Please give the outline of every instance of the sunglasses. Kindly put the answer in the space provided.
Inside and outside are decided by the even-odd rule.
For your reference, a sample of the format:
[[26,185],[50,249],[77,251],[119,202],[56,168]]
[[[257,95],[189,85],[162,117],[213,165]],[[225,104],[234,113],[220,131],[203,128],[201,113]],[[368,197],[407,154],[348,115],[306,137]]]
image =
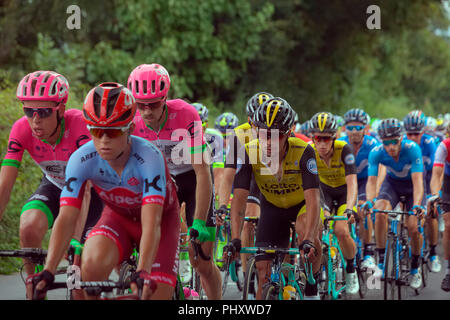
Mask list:
[[389,140],[383,140],[383,145],[385,146],[389,146],[390,144],[395,145],[397,145],[399,143],[400,139],[393,139]]
[[357,130],[355,131],[360,131],[364,129],[365,127],[366,126],[358,125],[347,125],[346,128],[346,130],[350,131]]
[[137,102],[137,108],[140,110],[144,110],[157,108],[161,106],[165,103],[165,100],[163,100],[159,101],[150,103],[145,103]]
[[[289,131],[287,132],[277,132],[279,133],[277,135],[276,131],[267,130],[263,129],[263,131],[260,129],[259,128],[257,132],[258,134],[258,138],[262,138],[266,140],[271,140],[272,136],[272,135],[276,136],[278,135],[278,139],[280,140],[287,135]],[[260,133],[263,133],[264,131],[265,135]]]
[[422,133],[418,132],[410,132],[408,133],[407,131],[406,135],[409,136],[418,136]]
[[333,138],[333,136],[313,136],[313,139],[317,142],[326,142],[326,143],[331,141]]
[[60,109],[58,108],[35,108],[23,107],[23,110],[25,114],[28,118],[33,118],[36,113],[39,117],[40,118],[47,118],[51,116],[54,110]]
[[123,127],[118,127],[108,128],[98,127],[88,126],[88,128],[92,136],[96,138],[102,138],[104,134],[105,135],[109,138],[116,138],[122,136],[130,127],[131,126]]

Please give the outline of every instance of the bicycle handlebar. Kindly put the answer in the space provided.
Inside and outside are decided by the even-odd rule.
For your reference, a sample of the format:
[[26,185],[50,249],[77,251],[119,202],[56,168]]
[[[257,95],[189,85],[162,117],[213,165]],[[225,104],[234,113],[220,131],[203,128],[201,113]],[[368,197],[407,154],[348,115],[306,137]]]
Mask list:
[[29,259],[34,263],[39,264],[43,264],[47,256],[47,251],[39,248],[21,248],[23,249],[9,250],[0,250],[0,256],[7,257],[25,258]]
[[189,233],[191,238],[190,241],[192,243],[195,253],[194,259],[198,259],[197,258],[200,254],[200,257],[204,260],[208,261],[212,258],[211,257],[206,255],[203,251],[201,244],[196,241],[194,241],[198,238],[199,234],[198,230],[194,229],[191,229]]

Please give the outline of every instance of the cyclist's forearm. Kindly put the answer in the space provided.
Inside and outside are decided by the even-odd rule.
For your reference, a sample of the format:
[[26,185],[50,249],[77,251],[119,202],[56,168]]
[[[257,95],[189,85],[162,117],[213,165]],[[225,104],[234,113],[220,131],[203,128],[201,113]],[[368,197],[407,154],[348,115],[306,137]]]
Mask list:
[[377,181],[377,177],[375,176],[369,176],[368,179],[366,186],[366,196],[367,200],[373,200],[376,196]]
[[443,167],[439,167],[435,166],[434,168],[433,166],[432,176],[430,184],[431,195],[437,195],[439,192],[442,186],[443,171],[444,173]]
[[77,220],[76,227],[74,233],[73,238],[79,241],[80,241],[82,237],[82,233],[84,229],[89,211],[90,204],[91,198],[91,184],[88,180],[86,187],[85,188],[83,200],[79,216]]
[[347,209],[353,209],[356,203],[357,195],[357,181],[356,174],[352,174],[347,176],[346,175],[347,191],[347,200],[346,198]]
[[424,193],[424,189],[423,182],[422,173],[412,173],[413,191],[413,205],[421,206],[419,205],[421,205]]
[[12,190],[16,180],[18,172],[18,168],[7,166],[2,166],[0,173],[0,220],[1,220],[5,210],[10,198]]
[[150,273],[152,268],[153,263],[155,259],[159,245],[161,237],[161,220],[163,209],[161,206],[154,204],[143,205],[142,211],[142,215],[141,219],[142,225],[142,234],[140,242],[139,249],[140,257],[138,265],[137,270],[144,270]]
[[243,224],[243,220],[245,216],[245,211],[247,199],[249,191],[245,189],[238,188],[234,190],[234,194],[231,205],[230,215],[231,221],[232,239],[240,238],[240,236]]
[[200,165],[194,165],[194,169],[196,174],[196,205],[194,215],[194,219],[206,220],[211,200],[212,192],[212,181],[209,166],[205,164]]
[[225,168],[223,172],[221,184],[219,188],[219,207],[223,205],[227,205],[229,200],[236,170],[232,168]]
[[68,248],[71,240],[73,236],[75,229],[76,222],[78,217],[79,209],[74,207],[69,206],[65,206],[60,208],[60,212],[52,230],[49,246],[45,269],[49,270],[50,272],[55,273],[58,265]]

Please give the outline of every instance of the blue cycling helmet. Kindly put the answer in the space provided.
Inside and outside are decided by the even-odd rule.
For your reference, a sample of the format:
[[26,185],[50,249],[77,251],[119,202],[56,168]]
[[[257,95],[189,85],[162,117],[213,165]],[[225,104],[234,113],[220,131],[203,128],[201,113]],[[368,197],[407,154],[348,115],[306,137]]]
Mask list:
[[214,128],[218,130],[223,134],[226,134],[226,131],[229,130],[236,128],[238,125],[238,117],[234,114],[230,112],[225,112],[220,115],[216,118]]
[[348,111],[344,114],[344,118],[345,124],[352,122],[359,122],[363,124],[363,125],[367,125],[368,124],[370,119],[367,113],[361,109],[357,108],[353,108]]
[[199,103],[192,103],[192,106],[194,106],[199,114],[200,118],[202,122],[207,122],[208,120],[208,109],[203,104]]
[[407,114],[403,120],[403,125],[407,133],[408,132],[420,132],[424,129],[425,125],[425,117],[423,113],[423,112],[416,110]]
[[377,129],[378,134],[381,139],[386,139],[391,138],[400,137],[403,131],[401,123],[397,119],[393,118],[389,118],[387,119],[383,119],[380,123]]

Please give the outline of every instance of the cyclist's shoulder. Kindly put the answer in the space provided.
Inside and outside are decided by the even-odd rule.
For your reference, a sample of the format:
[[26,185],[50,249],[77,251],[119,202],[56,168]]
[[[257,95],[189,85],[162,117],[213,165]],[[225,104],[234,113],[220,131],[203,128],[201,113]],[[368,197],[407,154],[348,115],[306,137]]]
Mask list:
[[364,135],[363,145],[368,146],[374,147],[380,144],[380,142],[374,137],[370,135]]
[[247,122],[244,123],[238,126],[234,129],[235,131],[235,132],[247,130],[251,129],[251,125]]
[[212,128],[208,128],[210,127],[206,128],[205,133],[207,135],[213,136],[217,136],[221,138],[222,138],[222,136],[221,132],[216,129]]
[[15,121],[12,126],[11,128],[11,132],[12,134],[23,135],[27,135],[27,134],[31,135],[32,133],[31,128],[29,124],[26,116],[23,116]]
[[199,115],[198,114],[198,113],[194,106],[193,106],[184,100],[179,98],[177,99],[167,100],[166,104],[169,111],[169,113],[175,112],[180,113],[185,113],[189,114],[190,113]]

